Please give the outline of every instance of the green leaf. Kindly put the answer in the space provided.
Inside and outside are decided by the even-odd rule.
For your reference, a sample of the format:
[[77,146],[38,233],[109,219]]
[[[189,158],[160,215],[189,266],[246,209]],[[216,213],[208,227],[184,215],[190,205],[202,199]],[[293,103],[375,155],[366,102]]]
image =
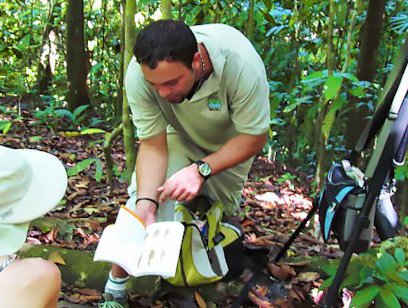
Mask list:
[[338,266],[339,266],[339,260],[334,260],[336,261],[331,261],[327,263],[322,264],[320,267],[321,270],[325,273],[330,276],[334,276],[336,274]]
[[324,90],[323,94],[326,102],[334,99],[337,97],[341,87],[343,79],[343,77],[336,75],[332,75],[327,78],[327,79],[324,86]]
[[276,24],[275,23],[275,22],[273,18],[269,13],[262,9],[259,9],[259,10],[263,15],[268,22],[272,25]]
[[362,265],[359,259],[352,259],[347,270],[345,277],[342,283],[340,288],[349,287],[347,288],[354,287],[360,285],[356,288],[362,287],[362,283],[360,286],[361,280],[366,277],[367,271],[370,269],[363,265]]
[[325,117],[322,124],[322,132],[326,140],[329,138],[331,129],[335,120],[337,111],[341,109],[346,102],[346,100],[344,96],[340,95],[336,99],[333,103],[334,104],[329,105],[329,109],[325,116]]
[[302,82],[306,83],[308,82],[323,81],[323,80],[327,75],[327,71],[316,71],[308,75],[304,78],[303,77]]
[[345,23],[346,18],[348,14],[348,6],[346,1],[342,2],[341,2],[338,4],[337,13],[338,11],[337,15],[338,23],[341,24]]
[[89,129],[85,129],[80,132],[81,135],[88,135],[95,134],[99,134],[103,133],[102,134],[106,133],[105,130],[104,130],[97,128],[87,128]]
[[[404,165],[400,166],[398,166],[395,170],[395,179],[398,181],[403,181],[408,178],[408,165],[407,161]],[[404,225],[407,225],[408,223],[408,218],[406,223],[404,218]]]
[[387,289],[388,289],[393,292],[396,296],[406,304],[408,304],[408,287],[402,286],[398,284],[394,283],[390,283],[392,284],[387,285]]
[[313,101],[311,101],[312,97],[308,95],[306,95],[306,96],[298,98],[296,98],[295,102],[285,107],[283,111],[284,113],[288,113],[292,111],[302,104],[309,104]]
[[80,105],[82,106],[78,106],[73,112],[73,113],[76,119],[84,110],[85,110],[90,107],[88,106],[90,105]]
[[67,172],[68,176],[73,176],[78,174],[90,166],[96,159],[94,158],[88,158],[78,163],[74,166],[68,169]]
[[319,289],[321,290],[325,290],[329,288],[333,282],[334,278],[334,276],[330,277],[325,280],[324,281],[320,286]]
[[395,295],[394,293],[387,289],[382,289],[379,293],[379,295],[381,299],[387,307],[394,308],[400,308],[401,306],[398,299]]
[[270,10],[272,9],[272,4],[271,0],[264,0],[264,3],[267,9]]
[[359,82],[359,79],[354,75],[350,73],[341,73],[340,75],[346,79],[350,80],[357,83]]
[[380,273],[384,275],[386,277],[390,278],[394,277],[397,271],[398,265],[396,261],[393,256],[386,252],[384,252],[376,263],[377,268],[378,268]]
[[57,109],[53,112],[59,117],[65,117],[71,120],[72,121],[76,120],[75,119],[75,117],[72,112],[66,109]]
[[382,289],[377,285],[371,285],[366,288],[360,290],[356,292],[355,296],[352,299],[352,306],[358,307],[367,304],[371,303],[380,291]]
[[398,248],[395,248],[394,255],[395,258],[400,265],[404,265],[405,261],[405,252],[400,247],[396,247]]
[[8,133],[8,132],[11,128],[12,126],[12,122],[10,121],[0,121],[0,129],[4,135]]
[[358,87],[355,87],[349,90],[349,93],[354,96],[359,98],[363,98],[365,95],[364,88],[360,86],[356,86]]
[[22,38],[16,47],[20,52],[26,53],[27,51],[27,49],[30,45],[31,34],[27,34]]
[[330,111],[326,114],[322,124],[322,132],[325,139],[326,140],[330,139],[329,138],[330,132],[335,119],[336,113],[336,112],[332,110],[333,111],[328,110]]
[[404,280],[407,281],[408,281],[408,270],[404,270],[406,271],[402,271],[397,273],[398,277],[399,277]]
[[103,68],[103,63],[101,62],[96,63],[98,64],[93,65],[89,73],[91,74],[96,72]]
[[101,160],[98,158],[99,159],[95,159],[96,166],[95,173],[95,179],[99,184],[102,178],[103,172]]
[[40,142],[43,138],[42,136],[33,136],[29,138],[29,142],[32,143]]
[[288,27],[287,25],[277,25],[279,26],[275,26],[268,30],[268,31],[265,36],[268,37],[272,35],[277,35],[285,29],[289,28]]
[[365,266],[361,268],[360,273],[360,281],[357,285],[357,288],[361,288],[364,284],[373,284],[374,282],[375,269],[368,267]]

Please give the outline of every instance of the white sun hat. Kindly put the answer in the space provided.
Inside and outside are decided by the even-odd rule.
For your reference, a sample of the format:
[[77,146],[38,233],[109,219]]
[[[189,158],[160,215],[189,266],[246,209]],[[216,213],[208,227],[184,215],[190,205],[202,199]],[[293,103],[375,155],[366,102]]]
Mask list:
[[12,149],[4,146],[0,146],[0,256],[8,255],[17,251],[25,242],[29,222],[45,214],[56,206],[63,197],[67,186],[67,177],[65,169],[60,160],[55,156],[41,151],[29,149]]

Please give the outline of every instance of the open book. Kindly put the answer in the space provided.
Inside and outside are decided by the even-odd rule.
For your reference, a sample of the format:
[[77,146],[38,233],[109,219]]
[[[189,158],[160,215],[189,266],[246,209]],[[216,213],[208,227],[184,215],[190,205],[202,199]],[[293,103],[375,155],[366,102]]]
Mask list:
[[107,227],[103,232],[94,256],[94,261],[105,261],[119,265],[132,276],[137,276],[156,275],[168,278],[175,276],[184,230],[184,225],[177,221],[156,222],[146,227],[138,216],[128,208],[122,207],[120,210],[115,224]]

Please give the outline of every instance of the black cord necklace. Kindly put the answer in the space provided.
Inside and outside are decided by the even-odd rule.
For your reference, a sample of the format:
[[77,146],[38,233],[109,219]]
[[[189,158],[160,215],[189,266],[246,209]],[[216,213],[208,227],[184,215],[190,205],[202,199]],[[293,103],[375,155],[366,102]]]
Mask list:
[[196,82],[190,91],[186,96],[186,97],[189,101],[195,93],[200,89],[204,81],[205,73],[205,63],[200,50],[199,48],[198,50],[200,57],[202,71],[201,72],[200,78],[197,84],[197,82]]

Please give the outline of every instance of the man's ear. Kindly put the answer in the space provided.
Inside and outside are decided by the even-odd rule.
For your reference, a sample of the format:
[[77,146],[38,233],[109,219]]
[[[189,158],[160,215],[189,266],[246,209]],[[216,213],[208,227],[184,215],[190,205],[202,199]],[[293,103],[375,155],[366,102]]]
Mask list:
[[192,65],[193,70],[195,71],[199,71],[201,64],[201,60],[200,53],[198,51],[194,54],[193,58]]

